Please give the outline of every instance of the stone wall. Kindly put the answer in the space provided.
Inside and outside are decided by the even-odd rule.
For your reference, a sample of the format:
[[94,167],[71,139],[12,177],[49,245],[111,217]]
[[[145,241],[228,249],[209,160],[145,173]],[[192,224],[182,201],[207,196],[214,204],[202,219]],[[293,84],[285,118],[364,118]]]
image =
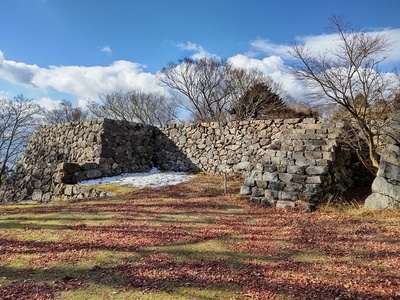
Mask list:
[[[326,194],[331,193],[343,192],[352,184],[351,177],[351,166],[350,153],[340,149],[336,142],[341,129],[332,124],[325,123],[318,119],[309,118],[305,119],[288,119],[230,122],[221,126],[217,123],[190,124],[160,127],[160,129],[186,157],[201,170],[214,173],[219,172],[241,172],[245,178],[241,193],[245,195],[250,195],[253,200],[261,202],[267,200],[272,204],[279,200],[305,200],[315,202],[321,201]],[[162,146],[163,157],[171,157],[170,165],[174,164],[174,154],[170,153]]]
[[45,201],[56,195],[64,195],[68,186],[82,180],[128,172],[140,172],[147,171],[154,167],[164,170],[181,171],[203,171],[212,173],[225,172],[240,172],[246,179],[242,190],[242,194],[250,194],[254,197],[269,197],[273,199],[288,199],[293,200],[303,198],[319,202],[326,193],[344,190],[349,183],[349,156],[338,147],[336,140],[340,130],[333,124],[324,123],[321,119],[307,118],[309,119],[288,119],[229,122],[224,124],[212,123],[169,125],[160,127],[103,119],[86,122],[40,126],[32,137],[24,155],[16,167],[13,187],[5,192],[0,192],[0,201],[31,199]]
[[[14,184],[0,191],[0,202],[31,199],[39,201],[46,201],[51,198],[57,186],[61,184],[74,184],[82,180],[114,175],[126,172],[142,172],[151,169],[153,156],[154,142],[154,127],[145,125],[105,119],[99,119],[92,121],[42,126],[38,127],[31,138],[24,154],[15,167],[13,178]],[[61,170],[56,169],[62,163],[72,163],[76,166],[68,165],[61,166]],[[59,186],[57,191],[62,192]]]
[[[194,164],[201,170],[208,172],[228,172],[245,170],[261,161],[267,157],[272,157],[273,163],[280,164],[282,158],[289,158],[282,152],[289,152],[289,157],[307,164],[312,159],[318,159],[333,160],[338,130],[333,124],[325,124],[320,120],[312,118],[307,119],[287,119],[229,122],[222,125],[215,123],[185,124],[159,127],[160,131],[171,140],[176,147]],[[176,157],[167,150],[161,146],[163,155]],[[284,159],[284,164],[290,164]],[[288,137],[291,142],[287,143]]]
[[379,170],[375,179],[372,185],[372,194],[365,200],[365,208],[379,210],[389,208],[400,208],[400,145],[389,144],[382,152],[380,163]]

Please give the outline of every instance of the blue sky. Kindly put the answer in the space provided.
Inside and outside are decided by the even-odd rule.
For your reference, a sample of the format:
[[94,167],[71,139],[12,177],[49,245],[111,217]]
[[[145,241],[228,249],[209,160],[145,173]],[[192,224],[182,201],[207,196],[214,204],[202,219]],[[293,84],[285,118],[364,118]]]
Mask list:
[[256,66],[282,84],[286,89],[297,98],[301,97],[302,87],[281,70],[286,62],[284,50],[294,39],[320,47],[330,44],[327,27],[331,14],[343,15],[353,26],[366,32],[373,31],[387,32],[392,39],[399,41],[389,56],[386,68],[400,68],[400,0],[281,0],[277,1],[257,0],[204,0],[200,1],[176,0],[0,0],[0,97],[10,98],[21,93],[40,102],[44,106],[51,107],[56,100],[67,99],[82,104],[89,98],[93,100],[100,94],[108,91],[132,88],[139,88],[143,90],[163,92],[162,88],[156,84],[155,74],[171,61],[177,61],[185,57],[202,57],[212,55],[228,59],[242,67]]

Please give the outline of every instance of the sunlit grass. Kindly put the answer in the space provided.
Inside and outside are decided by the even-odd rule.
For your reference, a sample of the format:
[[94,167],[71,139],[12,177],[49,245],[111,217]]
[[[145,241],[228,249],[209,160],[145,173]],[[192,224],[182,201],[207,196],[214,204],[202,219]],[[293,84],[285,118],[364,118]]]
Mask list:
[[203,260],[222,259],[230,260],[234,257],[235,260],[239,259],[239,255],[237,253],[230,249],[231,245],[236,242],[236,238],[232,237],[227,238],[215,239],[203,242],[191,244],[177,245],[171,245],[155,247],[151,247],[146,250],[162,253],[165,253],[173,256],[180,260],[185,261],[197,260],[199,261]]
[[127,193],[132,191],[137,190],[137,188],[127,185],[121,185],[117,183],[98,183],[100,184],[90,185],[77,185],[79,186],[87,188],[93,188],[97,190],[98,191],[110,193],[117,196],[119,195],[123,195]]
[[111,299],[116,300],[125,300],[129,299],[146,300],[202,300],[225,299],[236,299],[240,291],[233,285],[227,286],[218,286],[208,289],[198,290],[200,289],[185,286],[174,288],[173,292],[166,292],[146,290],[141,291],[124,287],[123,285],[119,286],[111,286],[96,284],[91,284],[84,288],[86,289],[62,292],[60,299],[65,300],[73,299],[76,300],[107,300]]
[[[56,290],[55,295],[61,299],[264,299],[274,298],[297,299],[292,289],[300,287],[315,294],[320,290],[318,284],[325,288],[351,282],[351,274],[342,275],[348,268],[357,272],[369,272],[370,278],[363,278],[362,289],[369,291],[356,297],[380,298],[385,293],[392,295],[391,286],[374,281],[376,277],[399,278],[399,211],[373,212],[351,206],[341,208],[336,205],[327,205],[312,214],[278,210],[248,203],[236,195],[241,181],[234,178],[228,180],[228,194],[223,194],[223,177],[200,174],[192,181],[178,186],[159,189],[130,189],[113,198],[54,201],[47,204],[0,205],[0,299],[2,288],[30,280],[45,282],[52,288],[61,282],[68,287]],[[320,282],[307,285],[313,278]]]
[[327,263],[330,261],[330,257],[327,256],[315,250],[307,249],[303,250],[301,250],[297,253],[296,253],[294,257],[295,261],[301,262],[304,263]]
[[115,213],[105,212],[93,212],[75,211],[72,204],[69,209],[64,208],[64,206],[58,211],[50,213],[35,213],[35,209],[29,213],[21,213],[5,214],[1,220],[0,218],[0,228],[8,229],[63,229],[67,226],[78,224],[85,224],[89,226],[100,226],[109,224],[115,221],[116,215]]

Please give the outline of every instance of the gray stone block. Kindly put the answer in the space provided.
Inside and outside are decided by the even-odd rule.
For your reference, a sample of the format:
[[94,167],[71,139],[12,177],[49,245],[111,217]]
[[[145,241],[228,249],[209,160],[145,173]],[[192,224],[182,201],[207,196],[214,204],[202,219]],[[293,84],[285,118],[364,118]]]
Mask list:
[[314,160],[303,158],[305,157],[299,157],[295,159],[295,165],[299,166],[306,167],[313,165],[314,161]]
[[281,158],[279,157],[274,156],[272,157],[271,158],[271,163],[276,165],[277,167],[280,166],[281,162]]
[[79,164],[75,163],[64,162],[57,165],[57,171],[68,173],[74,173],[79,171],[80,169],[80,168]]
[[272,182],[277,182],[279,180],[278,173],[276,173],[264,172],[263,176],[263,180],[264,180]]
[[297,192],[286,191],[282,191],[280,192],[279,193],[279,199],[284,200],[290,200],[294,201],[298,200],[298,197],[299,193]]
[[248,187],[253,187],[257,184],[254,183],[256,182],[253,178],[249,177],[246,177],[244,180],[244,185]]
[[233,166],[233,169],[237,171],[243,171],[248,170],[248,169],[250,166],[250,162],[246,161],[243,161]]
[[65,185],[64,192],[65,195],[70,196],[74,195],[74,186],[72,185]]
[[322,185],[316,184],[306,184],[305,187],[305,193],[316,194],[323,192],[323,190],[321,186]]
[[257,187],[262,189],[265,190],[267,188],[268,182],[269,181],[263,180],[256,180],[256,185]]
[[266,189],[268,190],[265,190],[265,197],[270,200],[277,200],[279,197],[279,192],[275,190]]
[[240,194],[243,195],[250,195],[251,193],[251,188],[247,186],[242,186],[240,189]]
[[300,175],[304,174],[305,167],[301,166],[287,166],[287,172],[290,174],[300,174]]
[[308,184],[321,184],[323,181],[323,177],[321,176],[309,176],[311,177],[307,177],[305,181]]
[[35,189],[33,192],[31,197],[33,201],[41,201],[42,199],[42,191],[39,189]]
[[396,209],[400,208],[400,200],[396,200],[388,196],[377,193],[373,193],[365,200],[364,207],[367,209],[375,210],[392,209]]
[[304,175],[293,174],[293,178],[292,178],[291,182],[296,183],[304,183],[307,177],[308,176]]
[[308,159],[321,159],[322,157],[322,152],[318,151],[314,151],[316,150],[320,150],[320,148],[313,147],[308,149],[313,150],[311,151],[306,151],[305,154],[305,158]]
[[255,197],[251,196],[253,197],[249,197],[248,201],[254,203],[260,204],[263,198],[259,197]]
[[58,196],[64,194],[64,185],[62,184],[57,184],[54,189],[53,194]]
[[251,190],[251,192],[252,196],[257,197],[263,197],[265,193],[265,190],[261,188],[255,187],[254,186]]
[[274,206],[276,205],[276,201],[275,200],[265,199],[261,199],[261,204],[267,206]]
[[309,175],[325,175],[327,174],[329,170],[329,166],[308,166],[310,167],[306,168],[306,174]]
[[272,164],[264,164],[264,171],[267,172],[271,173],[276,172],[277,168],[276,165]]
[[278,191],[283,190],[284,186],[285,188],[285,183],[283,182],[269,182],[268,187],[269,190],[273,190]]
[[293,201],[289,201],[279,200],[276,202],[276,207],[281,208],[293,208],[295,207],[295,203]]
[[258,170],[251,172],[251,177],[255,180],[262,180],[263,178],[263,172]]
[[377,175],[379,177],[383,177],[389,179],[395,180],[399,182],[399,186],[400,184],[400,166],[399,166],[392,164],[389,163],[385,161],[381,161]]
[[381,161],[386,162],[393,165],[400,166],[400,148],[398,145],[390,144],[383,150],[381,157]]
[[46,194],[45,192],[42,196],[42,197],[41,201],[44,202],[49,202],[52,196],[52,193],[48,192]]
[[287,183],[285,189],[285,191],[291,192],[295,192],[298,193],[303,191],[304,189],[304,185],[300,183],[296,183],[290,182],[292,183]]
[[372,192],[375,193],[379,193],[390,197],[396,200],[400,200],[400,185],[396,185],[392,184],[382,177],[376,177],[372,185]]
[[283,181],[283,182],[287,183],[291,182],[292,178],[293,180],[293,176],[292,174],[284,173],[279,173],[279,180]]

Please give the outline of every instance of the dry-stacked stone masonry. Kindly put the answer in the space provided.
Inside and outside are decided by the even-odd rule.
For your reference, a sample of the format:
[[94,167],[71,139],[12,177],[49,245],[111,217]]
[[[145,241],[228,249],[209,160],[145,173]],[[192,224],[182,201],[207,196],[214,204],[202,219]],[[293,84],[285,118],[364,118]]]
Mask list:
[[[120,174],[124,172],[143,172],[151,168],[152,164],[154,144],[153,142],[154,128],[150,126],[106,119],[98,119],[93,121],[42,126],[38,127],[32,137],[22,157],[15,168],[14,183],[12,187],[8,187],[5,191],[0,191],[0,201],[16,201],[30,199],[41,201],[47,201],[54,195],[54,191],[62,195],[65,189],[72,197],[73,190],[70,186],[66,188],[66,184],[74,184],[82,180]],[[86,196],[97,196],[96,192],[92,194],[86,191]]]
[[32,199],[40,201],[46,201],[55,196],[70,197],[98,196],[97,191],[80,189],[73,185],[81,180],[119,174],[125,172],[144,172],[156,167],[162,170],[218,172],[238,172],[245,176],[242,194],[251,195],[256,201],[309,200],[316,202],[321,201],[326,194],[344,190],[351,182],[350,156],[347,151],[342,151],[336,140],[341,129],[320,119],[309,118],[307,119],[292,119],[262,120],[218,123],[182,124],[157,127],[106,119],[99,119],[95,121],[43,126],[38,127],[15,170],[14,185],[6,190],[0,191],[0,201]]
[[389,144],[383,151],[381,157],[379,170],[375,179],[372,185],[372,194],[365,200],[365,208],[378,210],[390,208],[400,208],[400,144],[397,145],[393,144]]
[[174,143],[199,169],[209,172],[241,172],[245,178],[241,193],[245,195],[250,195],[253,201],[275,204],[277,200],[285,200],[292,201],[285,204],[294,205],[295,200],[321,201],[326,194],[345,191],[347,186],[351,185],[351,175],[350,156],[349,152],[340,150],[336,140],[341,130],[333,124],[325,123],[318,119],[310,118],[306,119],[289,119],[230,122],[221,126],[217,123],[176,125],[172,126],[161,127],[160,130],[171,139]]

